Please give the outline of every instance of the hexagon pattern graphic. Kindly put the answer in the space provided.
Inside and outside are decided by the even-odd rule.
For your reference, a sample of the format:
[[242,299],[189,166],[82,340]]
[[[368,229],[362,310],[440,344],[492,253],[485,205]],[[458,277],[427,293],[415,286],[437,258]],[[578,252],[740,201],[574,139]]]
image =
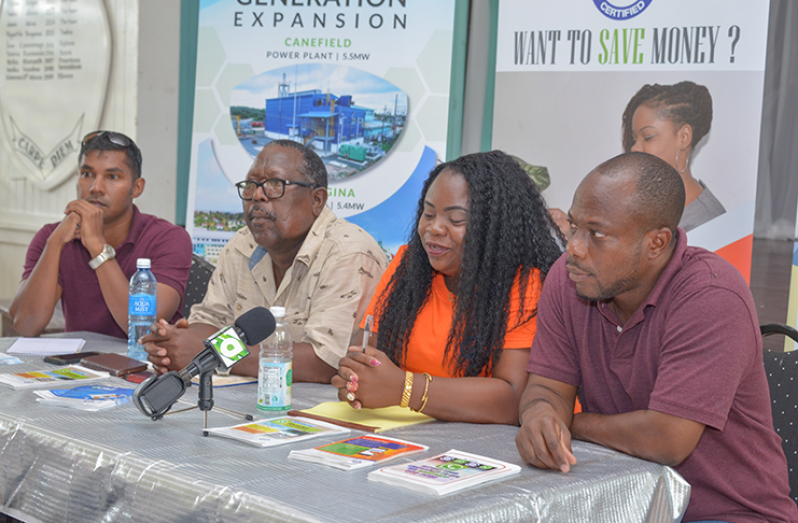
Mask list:
[[226,54],[215,28],[211,27],[200,27],[198,33],[198,43],[197,56],[202,56],[202,61],[197,64],[196,87],[210,87],[226,59]]
[[210,131],[221,113],[222,107],[218,104],[216,96],[210,89],[197,89],[195,95],[195,107],[193,125],[194,132],[206,133]]
[[453,32],[449,30],[439,30],[434,32],[427,43],[422,50],[416,61],[421,72],[431,93],[448,96],[450,87],[450,76],[447,68],[440,67],[439,58],[439,50],[444,48],[452,42]]

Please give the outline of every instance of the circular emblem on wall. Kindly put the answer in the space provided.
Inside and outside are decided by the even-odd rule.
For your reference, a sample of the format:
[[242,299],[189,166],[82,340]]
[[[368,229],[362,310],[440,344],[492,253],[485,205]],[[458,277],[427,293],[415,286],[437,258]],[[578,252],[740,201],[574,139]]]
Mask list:
[[633,18],[640,14],[651,4],[653,0],[639,0],[626,6],[617,6],[610,2],[603,0],[592,0],[601,13],[613,20],[617,20],[621,21]]
[[67,0],[60,2],[0,1],[0,26],[5,31],[0,43],[0,63],[4,64],[5,72],[0,79],[0,141],[30,181],[42,189],[49,190],[61,184],[76,171],[82,135],[99,127],[106,100],[113,53],[111,29],[105,2],[101,0]]

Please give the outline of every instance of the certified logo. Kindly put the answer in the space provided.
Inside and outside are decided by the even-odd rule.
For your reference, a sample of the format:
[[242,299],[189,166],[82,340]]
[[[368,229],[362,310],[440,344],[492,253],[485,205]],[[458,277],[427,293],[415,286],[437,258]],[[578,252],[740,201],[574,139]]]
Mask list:
[[653,0],[639,0],[626,6],[617,6],[610,2],[603,0],[592,0],[601,13],[613,20],[621,21],[633,18],[643,12],[651,4]]

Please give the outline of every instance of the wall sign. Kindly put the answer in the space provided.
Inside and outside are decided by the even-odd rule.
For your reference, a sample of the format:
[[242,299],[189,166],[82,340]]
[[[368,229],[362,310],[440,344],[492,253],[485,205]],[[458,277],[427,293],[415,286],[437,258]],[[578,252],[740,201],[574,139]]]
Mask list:
[[233,184],[244,179],[257,153],[274,139],[291,139],[313,148],[326,164],[329,181],[328,205],[337,215],[363,227],[391,254],[406,240],[422,185],[437,159],[445,159],[450,105],[449,99],[456,0],[388,0],[332,2],[259,2],[244,0],[203,0],[200,5],[194,117],[186,225],[193,237],[195,252],[214,262],[222,246],[244,223],[241,203]]
[[[736,266],[747,279],[750,270],[769,8],[768,1],[724,0],[641,0],[637,1],[569,0],[500,0],[499,8],[493,134],[493,145],[534,164],[547,167],[552,184],[543,192],[550,206],[568,211],[577,185],[589,171],[603,161],[622,152],[622,116],[631,99],[645,86],[690,83],[705,87],[711,95],[711,129],[693,148],[689,166],[692,178],[708,187],[726,211],[688,231],[688,243],[715,251]],[[678,170],[687,169],[684,153],[678,160]],[[672,154],[665,161],[675,161]]]
[[0,115],[4,132],[4,144],[26,176],[42,189],[51,189],[63,183],[75,170],[82,136],[99,125],[105,103],[112,55],[112,39],[105,3],[101,0],[6,0],[0,3],[0,64],[4,68],[0,78]]

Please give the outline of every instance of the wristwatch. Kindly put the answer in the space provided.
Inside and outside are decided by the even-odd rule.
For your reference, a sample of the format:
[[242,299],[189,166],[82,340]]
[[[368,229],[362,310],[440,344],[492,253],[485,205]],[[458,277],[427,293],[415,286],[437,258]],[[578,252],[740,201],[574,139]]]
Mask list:
[[105,262],[115,257],[116,253],[113,247],[109,244],[105,244],[100,254],[91,260],[89,261],[89,265],[92,269],[96,270]]

